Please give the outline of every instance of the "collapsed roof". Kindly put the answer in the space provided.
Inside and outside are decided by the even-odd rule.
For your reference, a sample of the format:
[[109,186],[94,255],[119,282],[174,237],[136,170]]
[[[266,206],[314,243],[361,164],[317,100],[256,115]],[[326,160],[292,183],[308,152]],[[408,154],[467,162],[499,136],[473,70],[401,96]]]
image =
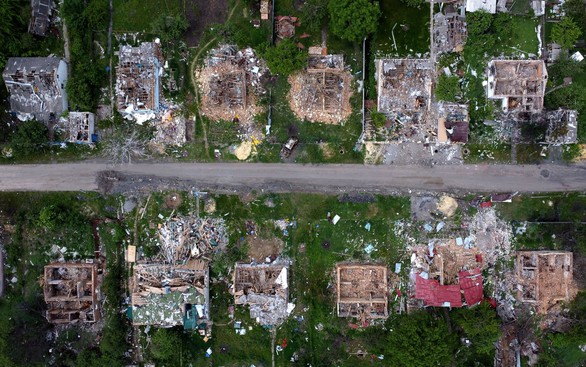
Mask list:
[[183,265],[172,265],[156,263],[139,263],[134,266],[134,271],[130,286],[132,294],[131,298],[132,316],[133,325],[153,325],[167,327],[183,325],[185,329],[195,329],[199,324],[206,323],[209,318],[209,279],[208,266],[206,262],[197,260],[192,260]]
[[48,29],[50,25],[52,13],[55,6],[53,0],[31,0],[31,17],[29,25],[29,33],[40,36],[45,36]]
[[95,115],[90,112],[69,112],[68,116],[60,118],[59,126],[63,131],[65,135],[64,140],[75,143],[91,143],[94,132]]

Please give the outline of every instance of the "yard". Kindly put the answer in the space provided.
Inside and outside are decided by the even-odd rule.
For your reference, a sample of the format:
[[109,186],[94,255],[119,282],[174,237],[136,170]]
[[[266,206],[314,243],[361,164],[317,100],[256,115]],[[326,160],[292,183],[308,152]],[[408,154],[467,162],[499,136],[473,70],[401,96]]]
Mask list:
[[178,0],[113,0],[113,6],[114,22],[113,27],[114,31],[122,33],[143,32],[149,33],[151,30],[151,26],[156,16],[167,15],[174,15],[185,14],[184,1]]

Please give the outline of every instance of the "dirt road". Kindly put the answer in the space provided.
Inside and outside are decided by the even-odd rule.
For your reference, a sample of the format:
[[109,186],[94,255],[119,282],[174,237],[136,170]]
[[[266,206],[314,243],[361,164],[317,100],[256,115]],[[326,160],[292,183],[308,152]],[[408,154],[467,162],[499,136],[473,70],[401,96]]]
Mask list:
[[220,163],[158,163],[154,164],[144,163],[115,167],[104,163],[82,163],[43,165],[16,165],[0,167],[0,190],[5,191],[23,190],[28,191],[87,191],[128,192],[142,189],[193,188],[221,191],[244,191],[251,190],[273,192],[327,192],[331,193],[365,191],[386,193],[414,191],[491,192],[512,192],[586,191],[586,165],[541,165],[537,166],[487,165],[438,166],[434,167],[406,166],[321,165],[268,164]]

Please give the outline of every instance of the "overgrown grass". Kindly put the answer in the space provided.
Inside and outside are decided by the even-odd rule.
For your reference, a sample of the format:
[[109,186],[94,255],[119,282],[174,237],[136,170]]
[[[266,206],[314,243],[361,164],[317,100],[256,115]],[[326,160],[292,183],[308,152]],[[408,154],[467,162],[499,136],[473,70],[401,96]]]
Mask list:
[[[401,0],[380,0],[380,6],[382,15],[380,20],[378,29],[376,33],[373,37],[372,46],[373,53],[378,55],[397,54],[401,56],[405,56],[409,55],[413,56],[417,53],[425,53],[429,51],[429,25],[430,21],[429,16],[429,4],[425,3],[418,8],[410,7],[406,6]],[[397,48],[395,49],[393,39],[393,33]]]
[[151,25],[154,20],[154,17],[163,14],[175,15],[184,13],[184,2],[180,0],[113,0],[114,18],[113,29],[117,32],[149,32],[151,29]]

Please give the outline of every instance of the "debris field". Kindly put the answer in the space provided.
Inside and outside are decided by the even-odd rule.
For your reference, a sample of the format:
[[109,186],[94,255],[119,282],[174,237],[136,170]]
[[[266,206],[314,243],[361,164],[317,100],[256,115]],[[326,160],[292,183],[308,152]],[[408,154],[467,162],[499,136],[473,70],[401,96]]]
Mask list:
[[225,247],[228,242],[228,235],[224,220],[220,218],[201,218],[193,217],[175,216],[169,220],[159,228],[158,233],[160,252],[156,259],[169,264],[184,264],[188,259],[204,257]]
[[351,114],[350,98],[351,92],[351,73],[344,69],[343,55],[309,55],[307,71],[294,74],[289,77],[289,83],[291,87],[288,98],[291,109],[298,118],[314,122],[322,122],[332,124],[339,124],[346,120]]

